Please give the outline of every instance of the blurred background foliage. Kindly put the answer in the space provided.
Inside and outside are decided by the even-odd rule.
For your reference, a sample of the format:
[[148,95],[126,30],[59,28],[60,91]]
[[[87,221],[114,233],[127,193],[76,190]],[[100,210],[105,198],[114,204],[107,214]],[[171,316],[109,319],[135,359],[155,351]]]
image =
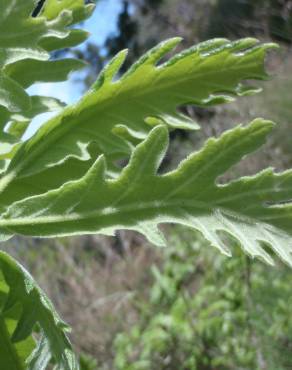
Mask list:
[[[30,240],[18,237],[4,246],[24,263],[53,301],[61,315],[73,327],[72,340],[80,356],[80,370],[292,370],[292,272],[280,262],[273,268],[246,258],[234,242],[232,260],[222,256],[196,233],[179,227],[163,226],[169,245],[167,249],[156,249],[149,245],[138,235],[128,232],[118,232],[116,238],[93,236],[53,240]],[[171,133],[171,146],[164,166],[166,170],[171,169],[190,152],[198,148],[207,137],[215,135],[239,122],[246,122],[257,116],[271,118],[279,124],[273,136],[262,151],[232,170],[222,181],[243,174],[251,174],[266,166],[273,166],[280,170],[292,165],[291,135],[292,131],[292,56],[291,52],[292,34],[292,0],[134,0],[120,1],[122,5],[115,34],[109,34],[103,45],[88,43],[83,47],[72,51],[75,55],[89,62],[89,66],[79,79],[86,90],[96,78],[102,67],[121,49],[130,48],[130,54],[123,71],[146,50],[168,37],[182,36],[184,40],[180,47],[184,48],[209,38],[222,37],[233,39],[241,37],[255,37],[265,41],[277,41],[281,46],[280,52],[270,55],[268,66],[274,78],[265,84],[263,93],[254,97],[243,98],[231,105],[202,110],[197,107],[183,107],[184,111],[202,124],[201,132],[190,133],[175,131]]]

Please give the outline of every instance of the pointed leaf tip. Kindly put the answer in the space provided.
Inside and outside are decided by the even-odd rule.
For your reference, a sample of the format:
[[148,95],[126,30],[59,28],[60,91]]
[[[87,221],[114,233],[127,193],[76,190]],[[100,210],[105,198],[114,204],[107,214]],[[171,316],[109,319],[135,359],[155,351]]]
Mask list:
[[110,60],[110,61],[103,69],[100,73],[96,81],[92,86],[91,90],[96,91],[102,86],[105,84],[112,82],[117,75],[125,60],[128,54],[128,49],[123,49],[125,50],[120,51],[117,55]]
[[98,178],[99,179],[104,180],[106,169],[106,160],[104,155],[100,155],[92,166],[88,171],[88,176],[92,176],[92,175]]
[[175,37],[162,42],[158,44],[158,45],[151,49],[136,62],[132,66],[122,77],[121,80],[124,81],[131,76],[132,76],[141,69],[147,67],[152,66],[152,67],[156,65],[165,55],[171,51],[181,42],[182,38],[178,37]]
[[167,127],[164,125],[159,125],[151,130],[151,131],[147,138],[141,143],[137,146],[128,164],[124,169],[122,173],[121,177],[125,179],[131,179],[132,177],[143,176],[149,177],[155,175],[164,157],[168,147],[169,141],[169,137]]
[[149,64],[154,65],[158,63],[165,55],[175,49],[178,44],[184,39],[180,37],[175,37],[164,41],[160,43],[149,51],[147,54],[138,61],[138,64],[142,62],[149,65]]
[[[20,172],[24,176],[42,171],[44,165],[48,168],[63,161],[64,157],[72,155],[81,159],[88,158],[89,154],[84,150],[80,150],[78,143],[83,140],[86,144],[90,141],[95,141],[100,149],[100,153],[105,153],[107,160],[128,158],[135,144],[145,138],[152,127],[144,121],[155,124],[159,123],[156,118],[166,121],[169,128],[195,128],[190,122],[177,114],[177,108],[185,104],[212,105],[229,101],[231,96],[238,97],[244,90],[239,88],[241,82],[255,78],[264,79],[266,75],[263,68],[264,52],[243,53],[237,56],[232,47],[232,43],[224,39],[217,39],[202,43],[179,54],[172,58],[167,62],[158,66],[149,63],[154,58],[161,57],[167,51],[172,49],[181,39],[175,38],[169,40],[153,49],[143,57],[122,77],[117,82],[112,82],[124,60],[127,51],[122,51],[104,70],[90,92],[71,109],[57,116],[41,128],[38,137],[40,143],[48,134],[49,140],[56,144],[43,151],[38,161],[34,160],[37,145],[23,144],[24,150],[30,164]],[[124,125],[128,127],[128,131],[118,129],[119,137],[113,134],[113,129],[118,125]],[[21,165],[17,162],[23,158],[20,154],[14,162],[14,166]],[[71,129],[72,125],[68,121],[74,121],[74,134]],[[226,92],[226,96],[218,95],[218,91]],[[266,44],[260,44],[260,50],[264,50]],[[60,142],[66,144],[59,147]],[[134,145],[129,145],[128,139]],[[53,131],[49,126],[54,126]],[[50,137],[53,132],[54,138]]]

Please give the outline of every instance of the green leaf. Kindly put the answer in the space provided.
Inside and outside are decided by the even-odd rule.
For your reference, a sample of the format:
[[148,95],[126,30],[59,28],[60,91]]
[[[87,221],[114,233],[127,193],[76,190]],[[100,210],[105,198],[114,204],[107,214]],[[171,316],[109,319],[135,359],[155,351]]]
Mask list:
[[95,7],[94,4],[90,4],[84,5],[85,1],[83,0],[61,0],[63,1],[55,0],[46,0],[44,7],[42,11],[42,15],[49,19],[49,20],[57,18],[64,10],[68,10],[72,11],[72,24],[81,22],[89,17],[92,13]]
[[47,112],[54,112],[62,109],[65,107],[65,103],[62,102],[58,99],[50,97],[42,96],[31,96],[31,106],[28,111],[24,111],[20,113],[10,114],[10,123],[8,129],[7,127],[7,132],[15,137],[19,139],[23,136],[24,132],[31,121],[33,119],[40,114]]
[[25,340],[17,343],[13,343],[11,339],[14,330],[17,324],[17,319],[20,313],[20,308],[18,304],[10,310],[6,311],[4,315],[3,308],[6,302],[9,290],[9,288],[5,281],[5,280],[2,272],[0,268],[0,349],[1,367],[6,369],[17,370],[24,370],[26,360],[30,354],[33,350],[35,345],[33,340],[31,336]]
[[4,156],[8,154],[7,153],[11,152],[11,151],[17,142],[16,138],[12,135],[8,133],[3,132],[1,133],[0,134],[0,141],[1,145],[0,146],[0,158],[6,157]]
[[0,111],[0,125],[2,120],[3,127],[9,120],[9,125],[6,130],[8,132],[0,132],[0,160],[7,159],[11,159],[15,153],[20,144],[19,142],[21,138],[22,138],[33,118],[42,113],[48,112],[52,112],[64,108],[65,104],[60,101],[60,100],[53,98],[41,96],[31,96],[31,105],[29,110],[25,110],[20,113],[11,113],[6,109],[2,107]]
[[[0,312],[0,348],[1,366],[6,369],[12,370],[16,369],[41,370],[45,370],[51,358],[54,362],[56,370],[78,370],[78,365],[66,334],[69,330],[67,326],[58,316],[51,303],[34,281],[28,272],[14,260],[4,252],[0,252],[0,270],[9,289],[6,289],[6,300]],[[31,334],[40,326],[40,337],[36,349]]]
[[171,39],[159,45],[144,56],[123,76],[118,81],[114,80],[127,53],[122,52],[106,67],[93,87],[79,103],[67,109],[44,125],[34,137],[22,146],[11,164],[8,177],[13,172],[19,177],[34,174],[72,157],[87,161],[90,157],[87,148],[93,140],[101,153],[112,159],[129,156],[133,148],[132,142],[140,141],[145,138],[153,125],[164,123],[173,128],[194,129],[198,127],[187,117],[177,112],[177,108],[184,104],[194,104],[202,106],[230,101],[234,97],[248,92],[242,86],[242,81],[248,79],[264,79],[268,77],[264,69],[264,61],[266,50],[275,46],[270,44],[259,44],[253,39],[246,39],[236,42],[220,39],[205,42],[175,56],[162,65],[157,63],[179,43],[180,39]]
[[[59,81],[65,79],[70,71],[83,67],[83,63],[66,59],[61,61],[48,61],[50,56],[45,47],[47,43],[50,51],[54,50],[53,45],[57,39],[57,48],[68,46],[68,39],[75,43],[85,40],[85,32],[76,30],[72,31],[67,27],[79,20],[75,15],[76,8],[65,9],[67,2],[58,2],[60,11],[56,16],[51,15],[50,20],[44,16],[33,17],[31,16],[37,3],[37,0],[1,0],[0,6],[0,106],[4,107],[10,112],[16,112],[21,113],[30,109],[30,99],[24,88],[38,81]],[[84,3],[78,5],[78,14],[81,13],[83,18],[90,15],[89,8],[92,12],[92,6],[85,6]],[[62,47],[61,45],[63,39],[65,41]],[[50,67],[50,74],[46,69]]]
[[71,72],[78,70],[84,67],[86,63],[80,60],[68,58],[66,59],[51,61],[45,61],[33,60],[29,59],[14,63],[9,65],[6,69],[6,74],[11,78],[19,83],[23,88],[27,88],[33,84],[37,82],[57,82],[66,80]]
[[[7,327],[8,323],[0,314],[0,350],[1,366],[3,366],[3,369],[16,370],[24,370],[26,369],[25,365],[25,361],[23,361],[23,355],[31,352],[31,348],[24,349],[19,346],[16,347],[11,341],[10,335]],[[27,344],[22,343],[22,347]]]
[[38,114],[48,112],[65,106],[55,99],[46,97],[30,97],[24,89],[37,82],[51,82],[65,80],[69,73],[84,66],[83,62],[71,59],[67,59],[55,61],[48,61],[50,56],[48,52],[81,43],[88,37],[88,33],[78,29],[71,30],[67,27],[89,16],[94,6],[78,3],[78,7],[74,6],[66,10],[68,3],[64,1],[58,3],[59,11],[55,18],[52,13],[49,20],[43,15],[35,18],[31,16],[36,5],[37,0],[3,0],[0,5],[0,127],[2,131],[0,141],[1,148],[0,161],[0,172],[3,173],[7,168],[11,159],[15,154],[23,136],[32,119]]
[[244,251],[253,257],[260,257],[272,265],[272,259],[263,246],[265,244],[272,248],[286,263],[292,265],[291,225],[292,209],[289,202],[292,197],[292,170],[277,175],[270,169],[264,171],[255,176],[247,177],[222,185],[216,184],[216,179],[222,175],[242,158],[262,145],[273,126],[271,122],[258,119],[246,127],[239,126],[225,133],[217,139],[210,139],[199,152],[195,153],[182,162],[176,170],[163,175],[158,175],[157,171],[167,148],[168,140],[167,129],[163,126],[156,127],[144,142],[138,145],[128,164],[117,179],[111,180],[105,178],[105,160],[101,156],[81,179],[64,184],[61,188],[13,204],[3,216],[0,223],[3,232],[45,237],[95,233],[112,234],[117,228],[129,229],[138,231],[146,235],[149,240],[159,245],[164,243],[156,225],[162,223],[180,223],[200,231],[216,247],[226,254],[231,254],[218,232],[223,231],[237,239]]
[[41,40],[40,39],[39,45],[44,49],[49,52],[61,49],[74,47],[86,41],[89,36],[89,33],[83,30],[74,29],[69,31],[67,36],[66,37],[61,39],[54,37],[47,37]]
[[30,107],[30,100],[29,96],[22,87],[18,83],[7,76],[3,75],[0,70],[0,106],[7,108],[11,112],[18,112],[22,110],[28,110]]

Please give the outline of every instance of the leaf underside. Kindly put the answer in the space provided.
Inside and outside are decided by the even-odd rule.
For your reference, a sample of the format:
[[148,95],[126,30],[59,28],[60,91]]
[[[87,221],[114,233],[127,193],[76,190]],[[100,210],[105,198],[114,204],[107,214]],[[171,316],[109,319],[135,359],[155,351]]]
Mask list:
[[[93,5],[85,5],[83,0],[47,0],[37,17],[34,10],[39,0],[1,0],[0,5],[0,172],[4,173],[21,145],[24,134],[33,119],[39,114],[63,109],[65,104],[57,99],[43,96],[28,96],[27,88],[38,82],[54,82],[66,80],[70,73],[85,66],[83,62],[68,58],[56,61],[51,59],[50,52],[67,47],[75,46],[86,40],[88,32],[69,27],[89,17],[93,9]],[[54,370],[78,370],[78,365],[66,333],[70,330],[60,319],[47,298],[26,271],[14,260],[5,253],[0,253],[0,367],[6,370],[45,370],[49,362],[53,361]]]
[[[159,223],[178,222],[201,231],[210,242],[224,253],[230,254],[220,233],[222,231],[236,238],[246,252],[272,263],[272,259],[264,246],[270,246],[286,263],[291,263],[290,234],[290,171],[278,175],[270,169],[249,178],[243,178],[223,186],[216,184],[216,179],[243,157],[263,144],[273,124],[263,120],[256,120],[246,128],[238,127],[216,139],[210,139],[202,149],[185,160],[176,171],[160,176],[156,171],[165,154],[169,129],[198,129],[198,125],[177,110],[184,104],[206,106],[229,102],[236,97],[257,92],[258,88],[243,84],[248,79],[268,79],[263,65],[266,52],[275,44],[260,44],[254,39],[244,39],[236,42],[220,39],[205,42],[176,55],[165,62],[160,62],[181,40],[174,38],[160,44],[142,57],[125,75],[119,77],[119,70],[126,56],[125,50],[117,55],[102,72],[88,93],[75,105],[68,107],[42,127],[32,138],[22,144],[18,142],[34,114],[61,106],[59,102],[42,97],[30,97],[27,105],[24,96],[19,97],[22,106],[3,104],[0,113],[3,129],[7,120],[13,119],[8,131],[2,133],[3,141],[0,156],[5,162],[0,183],[0,225],[3,239],[18,234],[37,236],[53,236],[100,232],[112,234],[116,229],[125,228],[139,231],[158,244],[163,244],[163,238],[157,227]],[[7,51],[0,61],[3,84],[9,80],[25,89],[36,81],[57,81],[66,77],[67,71],[78,67],[78,61],[46,61],[48,51],[60,46],[60,40],[66,41],[71,36],[70,25],[88,15],[89,11],[82,1],[73,2],[48,1],[38,17],[29,19],[27,26],[32,33],[32,37],[27,37],[20,22],[11,39],[0,38],[0,46]],[[2,5],[1,27],[11,27],[11,18],[27,19],[36,3],[32,0],[25,3],[14,0],[12,6]],[[115,177],[110,175],[117,159],[131,156],[130,164],[123,169],[115,169]],[[24,48],[17,54],[15,48],[19,43]],[[51,42],[45,51],[44,40]],[[27,75],[22,72],[33,66]]]
[[[19,176],[28,176],[65,161],[73,157],[86,162],[90,157],[89,146],[94,141],[97,154],[104,154],[112,162],[119,158],[128,157],[137,143],[146,138],[152,126],[164,123],[170,128],[197,129],[198,125],[186,116],[178,112],[179,107],[186,104],[194,104],[200,106],[206,106],[230,102],[236,97],[257,92],[258,88],[242,84],[243,81],[253,79],[264,79],[268,77],[264,69],[264,58],[268,49],[275,47],[275,44],[260,44],[254,39],[244,39],[233,43],[221,38],[202,43],[175,56],[163,64],[159,64],[160,60],[180,42],[180,38],[174,38],[160,44],[142,57],[128,72],[117,80],[120,68],[126,56],[125,50],[117,55],[102,72],[97,81],[79,103],[66,109],[42,127],[34,138],[23,145],[10,167],[10,171],[16,171]],[[27,159],[23,162],[23,151]]]
[[[277,174],[271,167],[251,177],[243,177],[220,185],[218,181],[230,168],[263,145],[274,124],[263,119],[258,119],[245,126],[240,125],[216,138],[209,139],[199,151],[190,155],[173,171],[161,174],[159,169],[168,149],[169,131],[174,129],[197,130],[199,125],[180,111],[187,104],[204,107],[230,102],[237,98],[259,92],[259,88],[251,85],[245,81],[269,79],[264,64],[266,53],[275,44],[262,44],[251,37],[234,42],[224,39],[216,39],[201,43],[177,54],[165,61],[166,57],[182,40],[175,38],[165,41],[148,52],[122,76],[120,70],[128,52],[122,51],[106,66],[95,83],[77,104],[67,107],[57,99],[40,96],[29,96],[26,89],[37,82],[55,82],[65,80],[69,73],[82,67],[84,63],[72,59],[50,60],[50,52],[77,45],[85,40],[88,34],[71,26],[87,18],[93,10],[93,5],[85,5],[83,0],[46,0],[38,15],[32,16],[38,0],[1,0],[0,8],[0,240],[7,240],[15,234],[42,237],[50,237],[97,233],[111,235],[120,229],[134,230],[143,234],[150,241],[159,246],[165,245],[165,239],[159,228],[160,223],[177,223],[201,232],[208,241],[226,255],[232,255],[228,240],[233,239],[249,255],[273,264],[273,254],[277,254],[285,263],[292,266],[292,170]],[[45,370],[49,363],[57,370],[78,370],[78,365],[67,336],[68,327],[59,317],[49,301],[26,270],[5,253],[0,252],[0,348],[1,366],[13,370]],[[23,141],[23,135],[34,118],[43,112],[61,111],[50,120],[29,140]],[[130,162],[123,167],[116,165],[122,159]]]
[[[119,228],[132,229],[140,232],[159,246],[165,242],[158,228],[159,223],[180,223],[200,231],[216,247],[226,254],[230,252],[222,235],[222,231],[234,237],[248,254],[262,258],[269,263],[273,261],[265,246],[271,247],[285,262],[291,264],[289,192],[290,171],[279,175],[269,169],[253,177],[243,178],[223,186],[215,181],[244,156],[261,146],[272,127],[272,123],[258,119],[246,127],[237,127],[218,138],[209,140],[201,151],[190,156],[173,172],[162,175],[157,174],[158,166],[165,155],[169,130],[176,128],[193,130],[200,127],[189,118],[178,111],[182,105],[192,104],[204,107],[232,101],[237,97],[258,92],[258,88],[246,84],[245,80],[263,80],[268,78],[264,65],[266,51],[276,46],[272,44],[259,44],[257,40],[249,38],[233,42],[223,39],[214,39],[177,54],[164,63],[160,61],[181,42],[177,37],[160,44],[147,53],[122,76],[118,74],[127,52],[120,52],[101,73],[98,79],[86,95],[76,104],[67,108],[50,120],[30,139],[17,145],[11,137],[0,155],[6,162],[0,182],[0,227],[3,240],[17,234],[46,237],[91,233],[113,234]],[[34,43],[35,52],[44,51],[43,40],[50,39],[50,51],[56,39],[65,41],[71,32],[67,27],[85,15],[83,1],[71,2],[47,1],[39,17],[30,20],[30,27],[37,27],[36,40],[29,39],[25,42]],[[36,80],[57,80],[65,77],[64,62],[76,66],[73,61],[48,61],[27,56],[23,59],[5,65],[4,72],[25,88]],[[26,124],[40,106],[51,107],[55,103],[35,97],[31,109],[22,109],[7,134],[19,138]],[[7,18],[16,12],[25,18],[34,1],[31,1],[8,14]],[[117,159],[130,158],[130,163],[123,169],[115,167]],[[22,72],[29,64],[36,67],[26,77]],[[44,75],[50,62],[50,74]],[[69,13],[64,10],[65,5],[69,7]]]
[[254,257],[260,257],[272,265],[272,258],[265,248],[266,244],[287,263],[292,265],[291,220],[292,212],[289,202],[292,197],[292,172],[288,171],[281,174],[275,174],[271,168],[251,177],[244,177],[223,185],[216,184],[216,179],[221,176],[232,166],[238,163],[241,158],[260,147],[273,127],[271,122],[258,119],[246,127],[239,126],[225,133],[217,139],[210,139],[199,152],[195,153],[182,162],[176,170],[162,175],[157,174],[157,170],[166,151],[168,140],[168,132],[166,126],[159,126],[152,130],[148,138],[136,147],[129,163],[122,171],[118,178],[109,180],[106,176],[106,164],[103,156],[99,157],[89,170],[81,179],[64,184],[61,188],[14,203],[1,218],[0,225],[4,234],[14,233],[42,237],[60,236],[89,233],[98,233],[113,234],[114,230],[123,228],[141,232],[151,241],[159,245],[163,244],[163,237],[156,226],[161,223],[179,223],[200,231],[212,244],[226,254],[231,254],[218,232],[223,231],[236,239],[246,253]]
[[14,202],[58,188],[67,182],[83,177],[97,157],[102,154],[107,158],[107,177],[117,177],[121,169],[115,166],[116,160],[129,157],[137,144],[146,138],[154,125],[165,124],[170,130],[175,128],[188,129],[198,129],[198,125],[177,110],[183,104],[194,104],[203,106],[229,102],[235,98],[258,91],[260,89],[243,84],[246,79],[268,79],[264,66],[266,51],[276,46],[272,44],[260,44],[254,39],[244,39],[233,43],[221,38],[202,43],[178,54],[162,64],[158,62],[179,43],[180,39],[174,38],[160,44],[147,53],[124,75],[118,78],[120,67],[126,56],[125,50],[116,56],[102,72],[97,81],[86,95],[76,104],[65,109],[58,115],[46,123],[31,139],[19,146],[9,156],[9,161],[6,165],[6,171],[0,180],[0,211],[3,211]]

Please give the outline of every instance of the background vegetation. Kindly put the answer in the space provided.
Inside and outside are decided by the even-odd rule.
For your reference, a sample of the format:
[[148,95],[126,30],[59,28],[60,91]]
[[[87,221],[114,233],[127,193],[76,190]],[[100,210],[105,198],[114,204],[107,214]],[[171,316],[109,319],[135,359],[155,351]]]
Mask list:
[[[120,232],[116,238],[86,237],[48,241],[17,239],[9,243],[9,248],[28,268],[53,301],[61,315],[73,328],[72,341],[81,355],[82,369],[115,370],[226,370],[237,369],[292,370],[292,302],[291,271],[279,262],[273,270],[263,264],[247,259],[234,243],[234,259],[228,259],[215,252],[197,233],[170,226],[166,228],[169,247],[161,250],[152,248],[136,234]],[[101,49],[92,43],[73,52],[89,62],[84,83],[88,87],[108,59],[121,49],[129,46],[131,53],[125,68],[147,49],[163,39],[176,35],[184,37],[184,47],[211,37],[227,37],[231,39],[248,36],[280,42],[281,52],[270,57],[270,69],[276,76],[266,87],[261,96],[245,98],[238,103],[209,110],[186,107],[186,111],[202,123],[203,132],[188,134],[177,131],[172,133],[171,149],[164,168],[171,168],[193,148],[199,147],[203,139],[211,133],[216,135],[236,122],[244,122],[259,115],[274,119],[280,124],[277,133],[261,155],[232,170],[228,176],[253,173],[269,163],[280,169],[285,169],[292,161],[291,140],[292,124],[292,56],[290,50],[292,38],[292,1],[268,0],[123,0],[123,9],[118,20],[119,33],[109,36]]]

